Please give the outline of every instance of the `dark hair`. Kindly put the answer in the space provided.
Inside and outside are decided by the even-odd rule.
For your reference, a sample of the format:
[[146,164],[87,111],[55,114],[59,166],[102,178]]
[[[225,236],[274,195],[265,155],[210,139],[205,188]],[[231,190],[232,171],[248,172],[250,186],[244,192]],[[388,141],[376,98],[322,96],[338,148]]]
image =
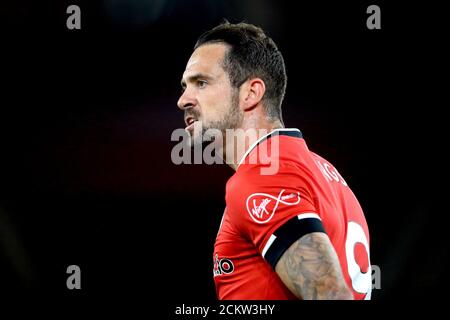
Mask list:
[[281,53],[272,39],[266,35],[262,29],[251,24],[244,23],[232,24],[226,21],[201,35],[195,45],[194,50],[205,44],[221,42],[228,44],[230,48],[227,52],[222,63],[224,70],[228,73],[232,86],[239,88],[244,82],[253,77],[261,78],[265,82],[266,90],[263,99],[263,103],[270,118],[282,120],[281,105],[286,89],[287,79],[284,61]]

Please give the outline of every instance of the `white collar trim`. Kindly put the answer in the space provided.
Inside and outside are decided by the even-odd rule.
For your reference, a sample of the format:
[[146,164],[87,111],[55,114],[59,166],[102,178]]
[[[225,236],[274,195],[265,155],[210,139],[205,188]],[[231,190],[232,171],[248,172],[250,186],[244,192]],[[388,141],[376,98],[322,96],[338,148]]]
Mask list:
[[236,170],[238,169],[245,159],[256,146],[263,140],[267,137],[271,135],[276,132],[283,131],[296,131],[300,132],[300,130],[296,128],[277,128],[279,129],[275,129],[269,133],[261,137],[249,147],[249,149],[245,152],[243,156],[239,162],[237,167]]

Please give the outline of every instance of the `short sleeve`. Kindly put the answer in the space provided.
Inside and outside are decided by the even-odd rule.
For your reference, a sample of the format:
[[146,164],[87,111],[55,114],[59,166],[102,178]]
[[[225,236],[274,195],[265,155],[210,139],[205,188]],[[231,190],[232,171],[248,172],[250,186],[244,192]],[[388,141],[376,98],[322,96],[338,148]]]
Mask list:
[[273,175],[261,175],[258,166],[248,166],[233,179],[227,186],[226,203],[233,223],[242,236],[254,244],[265,260],[275,268],[276,264],[283,254],[293,243],[304,235],[313,232],[325,232],[319,215],[314,205],[312,189],[306,173],[298,166],[285,164],[280,166],[278,172]]

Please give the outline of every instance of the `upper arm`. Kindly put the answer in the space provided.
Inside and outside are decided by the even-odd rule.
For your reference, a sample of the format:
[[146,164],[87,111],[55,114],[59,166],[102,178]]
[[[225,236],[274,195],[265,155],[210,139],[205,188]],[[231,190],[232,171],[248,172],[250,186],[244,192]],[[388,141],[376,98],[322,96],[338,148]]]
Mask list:
[[346,285],[337,255],[327,235],[321,232],[314,232],[304,235],[290,246],[283,254],[276,265],[275,270],[285,285],[298,297],[304,299],[337,299],[344,300],[353,299],[353,295]]

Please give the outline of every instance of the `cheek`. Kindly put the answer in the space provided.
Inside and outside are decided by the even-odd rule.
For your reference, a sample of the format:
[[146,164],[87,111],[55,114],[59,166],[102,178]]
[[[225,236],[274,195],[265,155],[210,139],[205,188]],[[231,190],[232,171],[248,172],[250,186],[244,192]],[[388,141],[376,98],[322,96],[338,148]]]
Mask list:
[[200,103],[201,109],[201,113],[202,117],[205,121],[216,118],[217,113],[220,113],[221,108],[222,100],[220,96],[209,95],[205,95],[201,101]]
[[214,92],[209,92],[202,97],[201,108],[202,118],[205,123],[207,123],[211,121],[215,121],[222,118],[225,113],[226,115],[233,102],[231,100],[231,96],[229,90],[225,89],[219,90],[214,90]]

